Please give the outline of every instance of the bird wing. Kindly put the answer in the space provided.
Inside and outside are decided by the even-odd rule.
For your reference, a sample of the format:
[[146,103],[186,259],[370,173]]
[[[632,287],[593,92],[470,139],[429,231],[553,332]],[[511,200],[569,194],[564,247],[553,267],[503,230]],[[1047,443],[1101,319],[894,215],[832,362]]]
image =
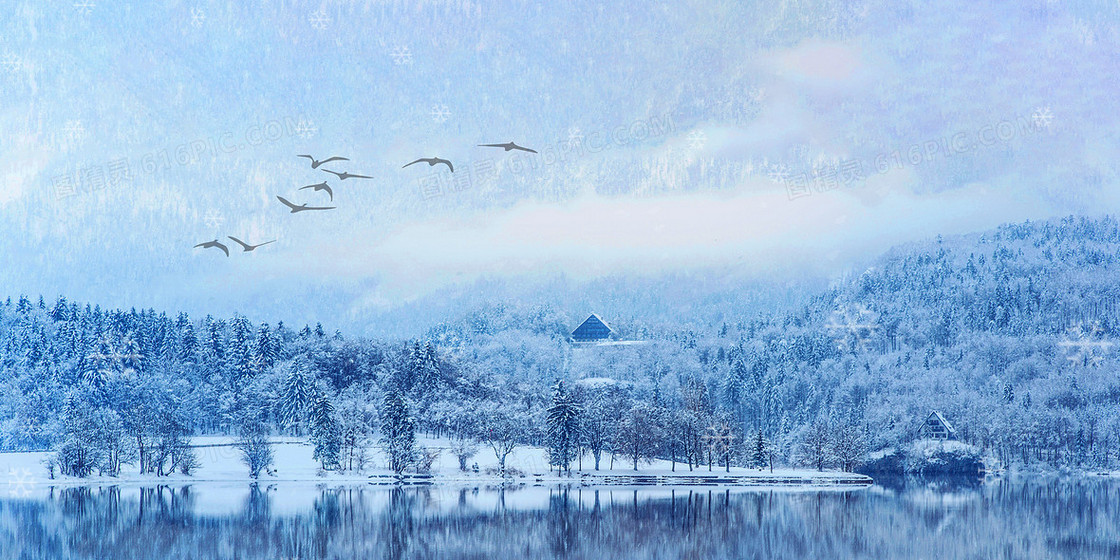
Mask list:
[[435,163],[441,163],[446,164],[449,168],[451,172],[455,172],[453,166],[450,161],[444,159],[440,159],[436,158]]
[[538,153],[537,151],[524,147],[514,144],[512,145],[513,149],[516,149],[532,153]]
[[429,161],[424,158],[420,158],[407,164],[401,167],[404,168],[410,166],[417,163],[425,162]]
[[194,248],[200,248],[198,247],[208,248],[212,242],[204,242],[194,246]]
[[295,205],[286,199],[280,196],[276,197],[285,205],[292,209],[295,209],[299,207]]
[[335,172],[327,169],[323,169],[321,170],[332,174],[337,176],[341,179],[344,173]]
[[317,190],[320,188],[320,185],[308,185],[306,186],[301,187],[297,190],[304,190],[308,188],[313,188]]
[[331,188],[329,186],[323,185],[322,187],[315,189],[318,190],[324,190],[329,194],[331,202],[332,200],[333,202],[333,192]]
[[269,240],[271,241],[264,242],[262,243],[257,245],[256,247],[260,247],[268,244],[276,242],[278,240]]
[[224,245],[216,241],[215,241],[213,245],[213,246],[218,248],[222,250],[225,254],[228,258],[229,256],[229,252],[228,248]]
[[373,178],[370,176],[358,175],[354,174],[348,174],[348,177],[355,178]]
[[319,163],[321,164],[333,161],[349,161],[349,159],[344,157],[337,156],[333,156],[331,157],[323,160]]
[[297,157],[303,157],[307,158],[313,162],[315,161],[313,157],[311,155],[301,154],[302,155],[297,155]]
[[235,237],[231,236],[226,236],[230,239],[234,241],[240,245],[245,249],[248,250],[251,246]]
[[304,209],[309,210],[325,210],[334,209],[337,207],[307,207]]
[[480,144],[477,146],[484,147],[492,147],[505,148],[507,144]]

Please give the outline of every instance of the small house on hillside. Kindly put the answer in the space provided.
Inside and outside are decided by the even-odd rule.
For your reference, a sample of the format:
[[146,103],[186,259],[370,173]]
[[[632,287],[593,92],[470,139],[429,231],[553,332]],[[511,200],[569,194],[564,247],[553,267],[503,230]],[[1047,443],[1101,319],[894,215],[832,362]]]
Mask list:
[[571,333],[571,341],[580,343],[605,341],[610,338],[612,331],[608,325],[595,314],[591,314],[588,318]]
[[956,431],[950,423],[938,412],[934,410],[925,420],[919,428],[917,436],[921,439],[956,440],[957,436]]

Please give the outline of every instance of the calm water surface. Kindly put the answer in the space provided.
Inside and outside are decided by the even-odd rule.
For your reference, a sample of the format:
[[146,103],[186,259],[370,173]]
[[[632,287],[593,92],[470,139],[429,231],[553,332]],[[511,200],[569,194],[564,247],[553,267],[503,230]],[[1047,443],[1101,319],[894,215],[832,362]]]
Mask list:
[[1120,558],[1120,480],[1092,479],[1068,480],[893,482],[851,491],[775,491],[708,489],[650,489],[531,487],[501,490],[492,488],[389,488],[373,486],[319,487],[312,485],[204,485],[151,488],[39,488],[31,495],[0,500],[0,558],[54,559],[232,559],[307,560],[329,558],[704,558],[935,558],[939,559]]

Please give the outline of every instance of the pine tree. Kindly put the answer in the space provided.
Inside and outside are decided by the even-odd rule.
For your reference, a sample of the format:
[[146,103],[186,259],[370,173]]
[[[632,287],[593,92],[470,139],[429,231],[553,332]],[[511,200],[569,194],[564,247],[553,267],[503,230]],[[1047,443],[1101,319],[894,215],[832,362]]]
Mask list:
[[320,462],[324,469],[338,468],[341,448],[341,436],[339,424],[335,416],[334,408],[329,398],[323,393],[319,391],[311,408],[310,423],[311,437],[315,447],[313,457]]
[[181,328],[181,336],[179,344],[179,360],[186,364],[191,365],[196,363],[199,344],[193,325],[188,322]]
[[753,465],[758,468],[763,469],[769,464],[772,470],[772,445],[768,439],[766,439],[761,428],[754,439],[750,452]]
[[252,375],[252,361],[250,343],[250,327],[247,319],[242,316],[238,316],[231,322],[231,335],[228,343],[227,360],[227,366],[235,383],[241,383]]
[[398,476],[414,462],[416,453],[415,446],[415,432],[413,420],[409,416],[407,407],[398,391],[394,389],[385,394],[382,413],[382,443],[389,458],[389,466]]
[[549,459],[551,464],[561,469],[570,471],[570,464],[575,454],[579,440],[579,423],[582,413],[582,408],[572,397],[565,387],[564,382],[560,381],[553,388],[552,402],[547,410],[548,448]]
[[299,364],[293,364],[284,385],[281,396],[280,411],[281,422],[287,427],[294,428],[298,435],[300,427],[306,419],[312,397],[312,385]]
[[144,362],[139,343],[133,337],[129,336],[123,340],[123,350],[119,356],[123,370],[131,370],[135,372],[142,372]]
[[102,388],[111,376],[120,370],[117,352],[113,349],[108,336],[104,335],[98,339],[94,351],[86,356],[86,367],[82,373],[84,380],[89,382],[92,386],[98,389]]
[[67,319],[67,301],[64,296],[60,296],[51,312],[52,321],[59,322]]
[[418,394],[425,396],[432,396],[437,392],[441,381],[440,374],[439,359],[435,348],[429,340],[421,350],[418,342],[415,348],[415,383]]
[[263,323],[259,328],[256,343],[254,350],[253,361],[257,366],[258,370],[262,370],[273,367],[277,359],[277,349],[267,323]]

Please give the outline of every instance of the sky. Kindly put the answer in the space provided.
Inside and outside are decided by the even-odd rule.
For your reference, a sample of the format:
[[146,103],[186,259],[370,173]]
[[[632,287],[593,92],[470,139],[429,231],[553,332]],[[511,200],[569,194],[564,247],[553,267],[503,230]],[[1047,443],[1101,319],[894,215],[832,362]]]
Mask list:
[[[392,331],[405,311],[437,321],[451,296],[473,304],[510,294],[485,287],[516,286],[520,295],[554,289],[558,278],[570,287],[691,276],[708,278],[704,290],[833,278],[902,242],[989,229],[1001,223],[1117,211],[1116,181],[1120,5],[1113,2],[940,2],[936,9],[906,1],[556,2],[110,2],[10,1],[0,18],[0,294],[40,294],[108,305],[323,324],[361,333]],[[335,209],[290,214],[276,197]],[[296,154],[348,157],[315,169]],[[536,154],[476,146],[510,141],[537,150]],[[422,163],[402,168],[416,158],[450,159],[456,171]],[[273,243],[246,253],[228,237]],[[323,168],[373,177],[340,181]],[[299,188],[326,180],[334,195]],[[217,239],[231,252],[193,246]]]

